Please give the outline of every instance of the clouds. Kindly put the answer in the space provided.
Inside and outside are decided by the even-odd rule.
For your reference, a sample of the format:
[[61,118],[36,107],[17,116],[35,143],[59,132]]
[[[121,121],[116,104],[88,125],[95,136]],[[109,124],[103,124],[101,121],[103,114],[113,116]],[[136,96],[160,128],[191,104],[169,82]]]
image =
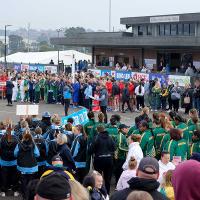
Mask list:
[[[44,29],[50,28],[54,29],[58,27],[83,26],[83,27],[92,29],[97,30],[99,29],[108,30],[108,10],[109,0],[7,0],[5,1],[1,0],[1,8],[0,28],[4,26],[4,24],[12,24],[18,27],[26,27],[29,21],[33,28]],[[112,26],[114,26],[116,30],[121,28],[120,23],[120,17],[128,17],[152,15],[165,14],[183,13],[192,12],[198,12],[198,8],[200,7],[200,2],[197,0],[128,0],[112,0]]]

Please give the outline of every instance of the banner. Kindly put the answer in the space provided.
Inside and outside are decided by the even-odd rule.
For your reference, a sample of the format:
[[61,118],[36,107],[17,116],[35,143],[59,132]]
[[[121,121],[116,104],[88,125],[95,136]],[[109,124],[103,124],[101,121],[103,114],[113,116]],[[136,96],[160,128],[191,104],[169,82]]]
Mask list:
[[111,70],[101,70],[101,75],[102,77],[107,76],[111,76]]
[[14,70],[17,70],[15,71],[20,72],[21,68],[21,64],[15,64],[14,66]]
[[29,71],[34,71],[38,70],[40,72],[44,72],[44,66],[42,65],[29,65]]
[[29,65],[23,64],[21,64],[21,71],[29,71]]
[[187,84],[188,84],[192,83],[190,81],[190,77],[188,76],[183,76],[173,75],[169,75],[168,78],[168,80],[172,82],[174,85],[177,81],[179,84],[179,86],[183,86],[183,87]]
[[123,80],[121,79],[125,80],[129,80],[131,77],[131,72],[127,71],[116,71],[115,75],[115,79],[118,80]]
[[49,65],[50,66],[44,66],[44,71],[50,71],[53,75],[53,73],[57,73],[57,66],[53,66]]
[[148,70],[149,69],[153,69],[153,66],[156,65],[157,62],[156,59],[144,59],[145,64]]
[[73,118],[74,122],[73,126],[74,125],[75,126],[80,124],[82,125],[86,124],[89,120],[87,115],[88,111],[86,108],[84,108],[79,111],[65,117],[62,117],[61,120],[61,124],[63,125],[67,124],[67,120],[70,118]]
[[132,78],[136,79],[134,80],[139,80],[144,79],[144,82],[149,81],[149,74],[142,73],[132,72],[132,75],[131,73]]
[[90,70],[94,76],[95,77],[99,78],[101,75],[101,70]]
[[161,84],[161,85],[166,84],[167,86],[168,82],[168,75],[162,74],[149,74],[149,80],[154,80],[156,77],[158,79]]

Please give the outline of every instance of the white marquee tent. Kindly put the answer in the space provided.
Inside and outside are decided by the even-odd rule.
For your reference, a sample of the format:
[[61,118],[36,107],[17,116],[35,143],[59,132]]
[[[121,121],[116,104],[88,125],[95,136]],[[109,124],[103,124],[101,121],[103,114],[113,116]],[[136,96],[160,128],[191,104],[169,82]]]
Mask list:
[[[58,52],[56,51],[50,51],[46,52],[18,52],[7,56],[7,62],[13,63],[11,62],[18,63],[24,63],[28,64],[29,63],[33,64],[37,63],[42,64],[49,64],[51,60],[53,60],[55,65],[58,63]],[[65,65],[71,65],[73,62],[73,54],[76,61],[83,60],[87,60],[87,61],[92,59],[91,55],[86,54],[78,52],[79,51],[70,50],[66,50],[68,51],[60,51],[60,53],[59,60],[64,62]],[[4,57],[2,57],[1,56],[0,61],[4,62]]]

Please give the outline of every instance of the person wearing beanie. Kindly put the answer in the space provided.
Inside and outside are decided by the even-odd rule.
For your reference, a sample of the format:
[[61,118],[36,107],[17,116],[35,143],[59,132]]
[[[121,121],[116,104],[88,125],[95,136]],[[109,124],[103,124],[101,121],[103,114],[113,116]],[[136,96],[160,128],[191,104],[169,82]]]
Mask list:
[[55,200],[69,200],[71,196],[71,190],[70,185],[68,181],[65,177],[60,174],[58,174],[54,173],[41,179],[37,186],[36,191],[35,200],[50,200],[48,199]]
[[146,157],[141,160],[137,170],[136,171],[136,177],[131,178],[128,182],[129,186],[128,188],[115,192],[113,194],[110,199],[111,200],[126,200],[129,194],[134,191],[139,190],[148,192],[152,197],[155,200],[167,200],[167,196],[166,198],[164,195],[157,191],[158,187],[159,187],[159,183],[157,180],[159,176],[159,166],[158,161],[154,158],[150,157]]
[[198,187],[199,186],[200,174],[200,164],[198,161],[194,160],[188,160],[178,165],[174,171],[172,177],[172,184],[174,188],[175,195],[175,199],[178,200],[185,200],[183,199],[192,200],[196,200],[200,199],[200,191]]

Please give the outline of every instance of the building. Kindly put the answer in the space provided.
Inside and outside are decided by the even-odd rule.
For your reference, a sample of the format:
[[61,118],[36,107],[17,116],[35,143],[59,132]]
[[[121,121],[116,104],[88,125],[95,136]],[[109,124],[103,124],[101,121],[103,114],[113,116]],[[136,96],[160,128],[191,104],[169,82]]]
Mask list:
[[121,18],[120,23],[126,27],[127,32],[102,32],[82,33],[66,38],[51,38],[51,43],[55,45],[83,46],[92,47],[92,59],[93,63],[99,66],[113,66],[117,63],[123,64],[124,63],[137,67],[146,64],[154,67],[155,70],[160,70],[164,66],[169,65],[171,71],[175,71],[176,68],[180,68],[180,66],[186,66],[194,63],[200,66],[200,13],[190,13],[188,14],[179,14],[155,16],[135,17]]

